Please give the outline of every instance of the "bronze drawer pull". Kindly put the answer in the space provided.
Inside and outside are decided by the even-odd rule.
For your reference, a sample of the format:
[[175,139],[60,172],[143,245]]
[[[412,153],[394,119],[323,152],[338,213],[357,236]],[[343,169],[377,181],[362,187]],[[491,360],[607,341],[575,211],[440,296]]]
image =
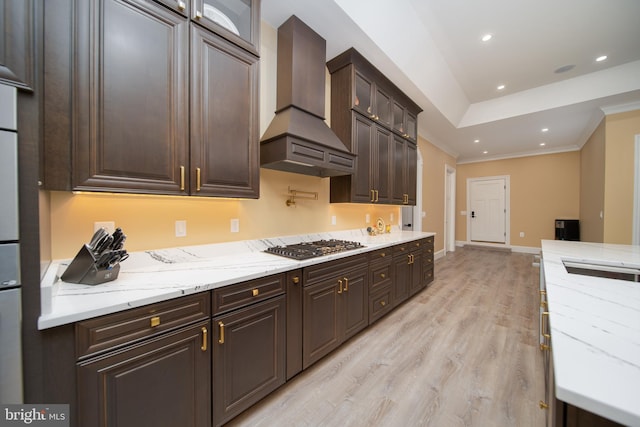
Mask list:
[[252,291],[252,295],[253,297],[257,297],[259,294],[259,289],[253,289]]
[[150,326],[152,327],[156,327],[160,325],[161,321],[160,317],[159,316],[155,316],[150,319]]
[[292,278],[292,282],[295,284],[298,284],[300,282],[300,278],[297,276],[296,276]]

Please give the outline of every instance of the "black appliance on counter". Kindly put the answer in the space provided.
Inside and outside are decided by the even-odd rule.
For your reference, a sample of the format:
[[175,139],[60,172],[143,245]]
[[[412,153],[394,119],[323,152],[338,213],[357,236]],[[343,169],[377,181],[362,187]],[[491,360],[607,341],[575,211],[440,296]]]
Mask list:
[[571,219],[555,219],[555,240],[580,241],[580,237],[579,220]]
[[297,260],[303,260],[346,251],[366,247],[358,242],[334,239],[322,240],[311,242],[303,242],[282,246],[274,246],[269,248],[264,251],[265,252]]

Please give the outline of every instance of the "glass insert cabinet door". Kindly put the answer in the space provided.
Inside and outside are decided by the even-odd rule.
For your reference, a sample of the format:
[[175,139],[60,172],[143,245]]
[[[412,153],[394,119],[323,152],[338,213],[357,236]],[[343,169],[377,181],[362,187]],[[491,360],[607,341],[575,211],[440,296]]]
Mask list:
[[204,26],[242,47],[257,55],[259,54],[259,40],[260,0],[192,0],[192,18]]

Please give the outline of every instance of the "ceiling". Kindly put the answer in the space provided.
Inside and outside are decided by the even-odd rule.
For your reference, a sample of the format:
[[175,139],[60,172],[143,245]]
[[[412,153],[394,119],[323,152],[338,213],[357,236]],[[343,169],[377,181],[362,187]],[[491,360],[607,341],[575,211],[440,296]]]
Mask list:
[[[640,109],[640,0],[393,0],[262,0],[262,19],[277,29],[290,15],[296,15],[327,40],[327,60],[353,46],[424,109],[419,118],[419,135],[457,158],[458,163],[576,150],[581,148],[605,114]],[[480,40],[485,33],[493,36],[487,43]],[[556,72],[559,68],[573,65],[567,72]],[[607,54],[607,59],[598,63],[595,58]],[[499,91],[497,85],[506,85]]]

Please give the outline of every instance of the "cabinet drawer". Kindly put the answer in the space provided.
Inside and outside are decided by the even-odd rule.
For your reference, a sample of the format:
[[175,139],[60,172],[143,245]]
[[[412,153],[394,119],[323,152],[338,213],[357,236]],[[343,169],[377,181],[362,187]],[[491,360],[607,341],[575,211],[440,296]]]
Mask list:
[[408,249],[412,251],[422,249],[429,246],[428,245],[425,238],[420,240],[414,241],[407,243]]
[[393,308],[392,300],[392,296],[391,285],[381,289],[369,298],[369,324],[371,324],[388,312]]
[[119,313],[105,316],[76,323],[76,356],[80,358],[148,337],[210,317],[209,292],[204,292],[198,294],[153,304]]
[[304,269],[304,278],[303,285],[307,286],[320,281],[329,277],[332,278],[341,275],[350,270],[362,267],[366,267],[368,265],[367,254],[362,254],[327,262],[309,267]]
[[427,285],[427,284],[431,283],[434,279],[434,272],[433,267],[427,268],[425,267],[423,271],[423,284]]
[[393,255],[396,256],[400,255],[407,254],[409,253],[410,249],[407,243],[403,243],[405,244],[401,244],[393,246]]
[[391,263],[391,259],[393,254],[393,251],[391,247],[386,248],[370,252],[369,255],[369,259],[370,263]]
[[285,293],[285,278],[284,274],[278,274],[220,288],[213,290],[212,297],[213,314],[217,315],[224,312],[242,307]]
[[369,270],[370,272],[370,293],[375,293],[379,289],[387,285],[391,284],[391,274],[392,270],[391,263],[387,263],[389,264],[371,265]]

